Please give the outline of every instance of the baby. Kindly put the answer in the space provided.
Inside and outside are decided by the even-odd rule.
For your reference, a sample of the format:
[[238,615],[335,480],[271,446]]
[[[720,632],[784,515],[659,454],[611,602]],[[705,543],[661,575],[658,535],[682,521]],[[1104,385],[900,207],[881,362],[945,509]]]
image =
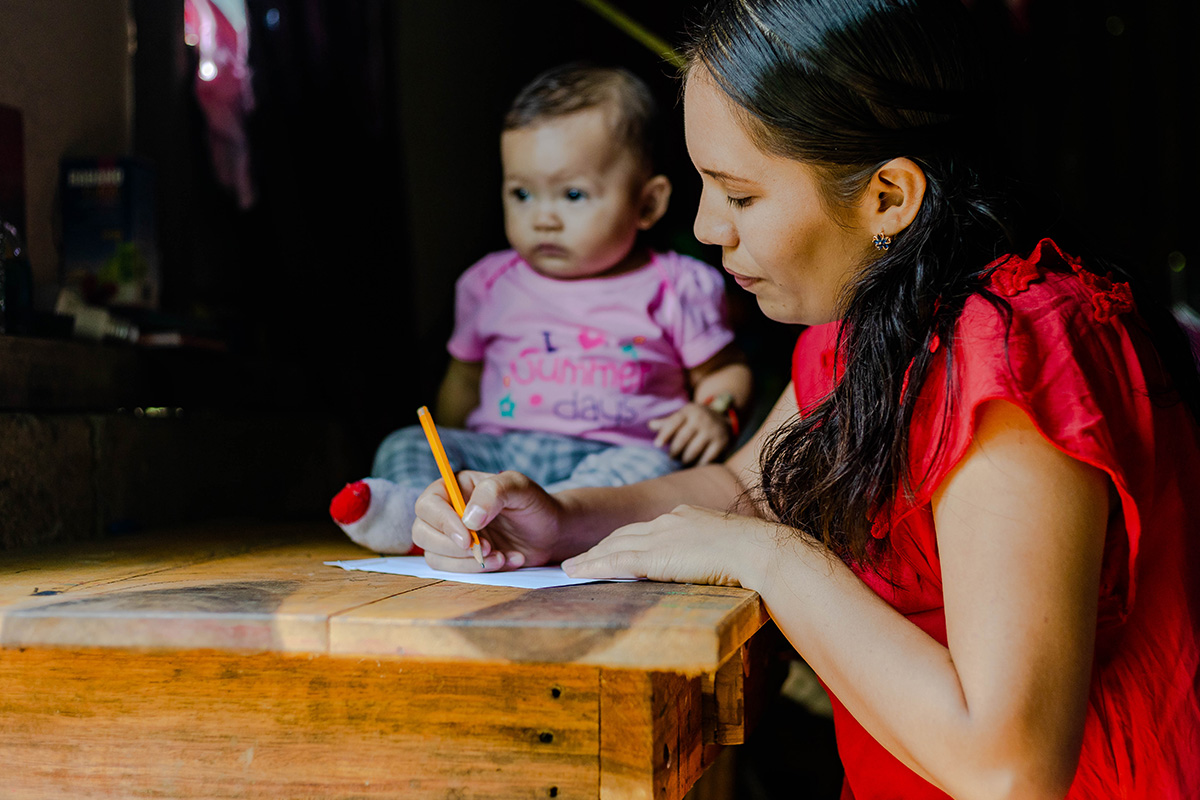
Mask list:
[[[486,255],[457,279],[455,327],[447,347],[452,358],[436,399],[436,419],[449,460],[456,469],[521,471],[553,492],[573,487],[622,485],[662,475],[688,464],[709,462],[720,456],[737,432],[737,412],[748,404],[752,379],[726,320],[723,276],[709,264],[672,252],[653,252],[639,242],[639,232],[651,228],[665,213],[671,189],[668,178],[654,172],[651,158],[656,106],[647,86],[626,70],[571,64],[546,71],[520,92],[505,117],[501,139],[505,230],[511,249]],[[331,516],[355,542],[381,553],[411,553],[415,499],[440,474],[420,426],[415,424],[390,434],[377,450],[371,478],[347,485],[331,502]]]

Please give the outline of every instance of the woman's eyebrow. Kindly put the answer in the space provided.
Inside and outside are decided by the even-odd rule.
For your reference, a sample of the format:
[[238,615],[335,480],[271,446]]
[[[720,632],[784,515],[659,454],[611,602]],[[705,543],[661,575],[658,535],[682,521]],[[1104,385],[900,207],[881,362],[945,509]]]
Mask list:
[[748,184],[754,182],[749,179],[718,170],[713,170],[705,168],[699,168],[700,172],[724,183],[729,183]]

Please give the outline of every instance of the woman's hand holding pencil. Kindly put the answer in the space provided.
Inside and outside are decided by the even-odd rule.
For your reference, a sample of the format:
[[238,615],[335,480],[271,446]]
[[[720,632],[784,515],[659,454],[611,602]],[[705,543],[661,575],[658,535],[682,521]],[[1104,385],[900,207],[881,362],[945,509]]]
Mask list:
[[[433,454],[455,510],[461,519],[465,512],[465,505],[457,479],[450,465],[435,425],[426,406],[422,406],[418,411],[418,417]],[[481,568],[485,567],[481,545],[475,530],[468,527],[471,543],[471,549],[475,559]]]
[[434,483],[425,490],[416,502],[417,519],[413,529],[413,541],[424,549],[426,562],[434,568],[451,572],[479,572],[481,567],[472,556],[471,529],[484,532],[479,539],[486,572],[555,563],[578,551],[565,548],[560,532],[565,512],[563,504],[527,477],[517,472],[489,473],[464,470],[457,475],[457,482],[468,499],[464,516],[456,512],[446,481]]

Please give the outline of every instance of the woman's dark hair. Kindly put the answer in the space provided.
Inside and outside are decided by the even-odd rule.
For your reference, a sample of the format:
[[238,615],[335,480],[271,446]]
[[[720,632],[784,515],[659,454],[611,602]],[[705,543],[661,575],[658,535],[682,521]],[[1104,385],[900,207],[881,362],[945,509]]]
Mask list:
[[508,131],[527,127],[554,117],[562,116],[597,107],[608,107],[614,112],[611,120],[614,137],[621,142],[652,171],[654,163],[659,121],[658,105],[649,87],[638,77],[625,68],[594,65],[584,62],[572,62],[545,70],[521,89],[504,117],[503,130]]
[[[885,252],[864,265],[841,299],[842,318],[837,351],[844,373],[829,397],[774,435],[763,448],[761,490],[769,507],[783,523],[815,536],[840,555],[866,563],[880,556],[887,540],[871,536],[873,522],[901,492],[914,493],[908,458],[908,431],[916,401],[938,349],[950,360],[955,326],[968,297],[980,293],[1007,315],[1012,312],[1006,301],[984,289],[987,266],[1000,256],[1030,248],[1016,229],[1016,215],[992,178],[998,165],[985,163],[994,152],[988,132],[1000,126],[985,118],[995,96],[982,37],[960,0],[719,0],[711,6],[688,51],[689,70],[704,68],[744,114],[745,129],[763,151],[809,163],[823,176],[823,199],[832,214],[860,199],[875,171],[894,157],[909,157],[923,169],[928,185],[918,215]],[[947,383],[954,371],[947,362]]]

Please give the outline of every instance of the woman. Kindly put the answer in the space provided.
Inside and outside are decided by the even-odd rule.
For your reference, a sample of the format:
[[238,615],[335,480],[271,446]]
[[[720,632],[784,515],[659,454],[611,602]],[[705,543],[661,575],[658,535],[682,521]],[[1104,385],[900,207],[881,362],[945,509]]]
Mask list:
[[756,436],[728,461],[621,488],[564,492],[552,497],[519,474],[460,473],[469,508],[459,521],[439,483],[420,498],[413,538],[435,568],[474,571],[465,525],[483,531],[489,570],[559,561],[571,575],[730,584],[752,588],[831,693],[848,798],[1200,797],[1200,708],[1197,703],[1200,463],[1195,423],[1196,375],[1174,329],[1131,289],[1044,240],[1031,249],[1013,244],[1003,206],[988,193],[970,145],[982,139],[983,71],[961,4],[952,0],[731,0],[717,3],[691,49],[684,94],[688,149],[704,183],[695,234],[722,249],[724,266],[774,320],[809,325],[796,344],[792,382]]

